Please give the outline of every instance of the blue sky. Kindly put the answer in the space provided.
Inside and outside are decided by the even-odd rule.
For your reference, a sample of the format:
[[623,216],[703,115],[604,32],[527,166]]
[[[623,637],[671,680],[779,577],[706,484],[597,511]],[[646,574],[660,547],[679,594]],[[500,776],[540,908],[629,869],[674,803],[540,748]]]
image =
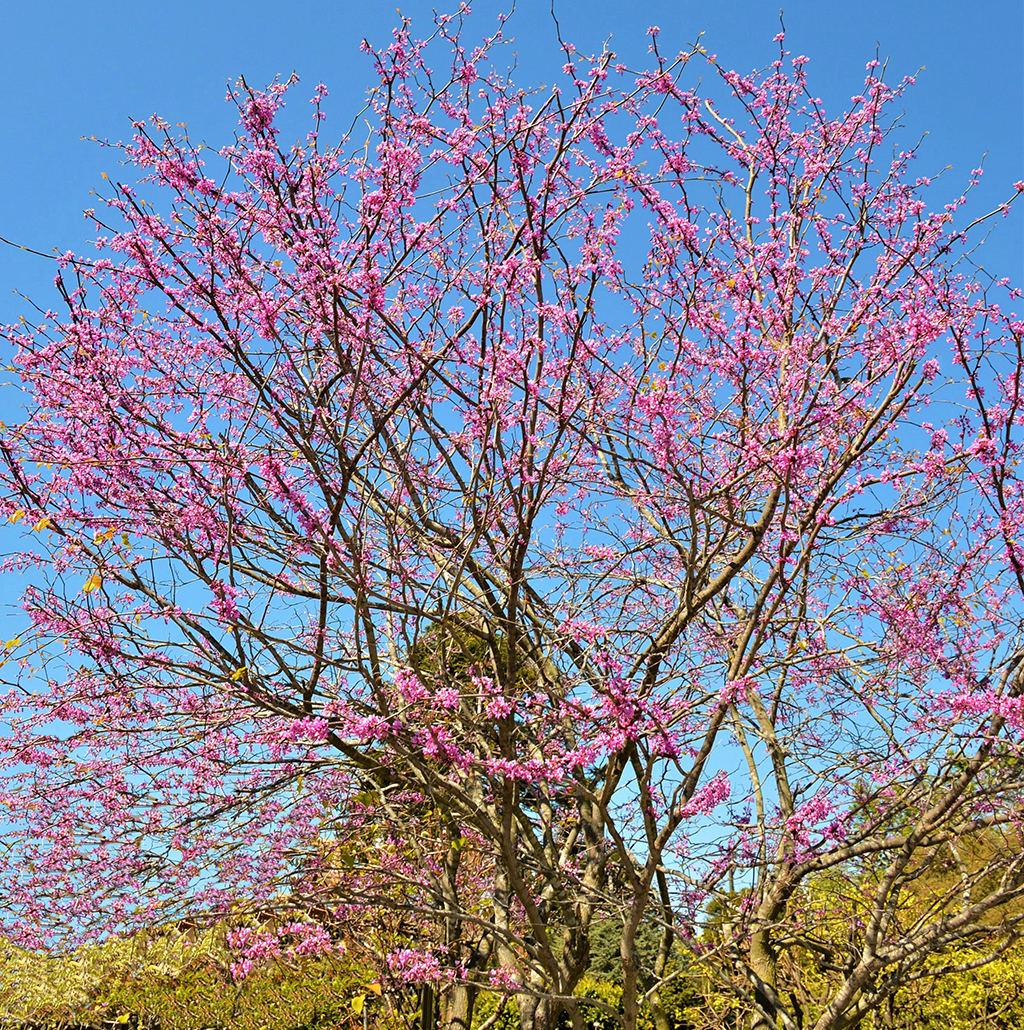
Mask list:
[[[0,94],[0,136],[5,142],[6,160],[0,163],[0,235],[42,251],[82,248],[86,238],[82,212],[103,171],[117,172],[111,154],[79,137],[121,138],[129,134],[129,120],[158,112],[172,122],[188,122],[192,136],[216,145],[228,141],[235,120],[223,100],[226,82],[242,74],[254,85],[296,71],[302,79],[297,100],[323,79],[331,91],[330,108],[339,131],[370,82],[370,65],[357,48],[362,37],[384,42],[398,15],[393,0],[290,0],[285,4],[260,0],[103,0],[41,0],[5,5],[1,57],[5,89]],[[943,190],[951,195],[987,150],[986,173],[978,204],[1006,199],[1013,181],[1024,177],[1024,5],[1015,0],[789,0],[784,9],[789,47],[810,57],[811,84],[835,111],[848,102],[878,46],[894,77],[924,69],[908,99],[904,139],[909,143],[928,131],[919,166],[923,175],[952,164]],[[555,0],[563,36],[584,49],[599,49],[604,39],[633,67],[642,63],[648,25],[660,25],[662,49],[672,52],[705,31],[704,43],[726,64],[744,72],[772,60],[779,15],[778,0],[647,0]],[[523,81],[550,82],[559,63],[548,0],[521,0],[508,31],[515,37]],[[50,262],[0,246],[0,321],[13,320],[26,306],[11,291],[26,292],[44,305],[52,301]],[[999,225],[986,250],[985,263],[1022,282],[1022,213]],[[472,23],[482,35],[508,2],[474,2]],[[415,0],[400,9],[426,28],[434,3]]]

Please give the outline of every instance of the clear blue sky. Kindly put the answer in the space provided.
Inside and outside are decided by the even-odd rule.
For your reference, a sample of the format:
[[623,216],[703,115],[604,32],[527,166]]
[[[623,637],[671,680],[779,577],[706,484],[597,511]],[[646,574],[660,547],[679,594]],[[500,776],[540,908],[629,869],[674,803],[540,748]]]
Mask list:
[[[363,36],[383,42],[397,17],[394,0],[293,0],[271,3],[266,0],[24,0],[4,5],[0,123],[6,160],[0,163],[0,234],[44,251],[82,248],[86,234],[81,214],[103,170],[115,174],[111,153],[79,139],[83,136],[121,138],[131,133],[127,120],[158,112],[171,122],[188,121],[192,136],[215,145],[229,140],[234,120],[224,100],[225,83],[243,73],[253,85],[296,71],[303,80],[295,99],[300,99],[322,79],[331,91],[330,109],[339,129],[371,80],[369,62],[357,49]],[[987,150],[986,174],[980,200],[1005,200],[1012,182],[1024,176],[1024,4],[1009,0],[789,0],[784,9],[790,49],[809,56],[813,87],[837,111],[854,94],[877,45],[895,77],[926,67],[908,98],[905,141],[929,131],[919,166],[923,174],[953,164],[943,189],[951,194]],[[780,10],[777,0],[555,0],[563,35],[583,49],[599,49],[605,37],[633,68],[642,62],[648,25],[659,24],[663,49],[673,52],[705,30],[704,43],[726,64],[746,71],[772,60]],[[515,36],[523,80],[550,81],[559,62],[547,0],[521,0],[508,32]],[[27,292],[44,305],[52,301],[49,262],[0,246],[0,322],[12,319],[25,308],[10,290]],[[1022,282],[1022,212],[1000,227],[986,249],[986,263]],[[506,3],[474,2],[473,21],[482,35]],[[434,1],[404,3],[402,11],[426,28]]]

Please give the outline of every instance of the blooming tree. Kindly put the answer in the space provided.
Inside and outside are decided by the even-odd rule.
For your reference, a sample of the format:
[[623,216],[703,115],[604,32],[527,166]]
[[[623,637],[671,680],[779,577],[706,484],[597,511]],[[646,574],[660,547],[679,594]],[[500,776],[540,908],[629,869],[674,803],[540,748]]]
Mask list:
[[[366,48],[379,78],[362,119],[329,144],[319,86],[306,141],[286,146],[278,128],[290,82],[230,91],[241,123],[234,143],[214,151],[157,118],[119,149],[131,173],[95,212],[97,254],[59,258],[58,309],[7,330],[27,410],[0,438],[3,515],[28,535],[8,567],[31,573],[23,604],[32,628],[8,646],[4,771],[6,934],[28,944],[54,942],[62,931],[104,934],[188,911],[395,909],[418,921],[419,936],[386,959],[395,977],[434,985],[445,1025],[468,1027],[477,991],[516,994],[523,1026],[547,1027],[561,1009],[583,1026],[573,989],[587,969],[590,927],[598,917],[621,924],[624,1028],[631,1030],[645,1001],[663,1026],[658,989],[688,955],[733,991],[757,1027],[852,1026],[958,940],[994,953],[1017,932],[1013,904],[1024,888],[1020,825],[1024,560],[1018,460],[1023,326],[998,303],[1016,292],[979,269],[957,214],[967,195],[930,207],[930,183],[886,139],[910,80],[886,85],[876,62],[844,112],[828,116],[784,44],[763,74],[729,73],[699,47],[666,57],[652,28],[647,70],[630,72],[610,51],[586,57],[567,44],[559,86],[525,90],[502,71],[502,34],[466,45],[461,13],[418,41],[404,22],[385,49]],[[982,834],[987,856],[910,919],[902,905],[923,867],[959,857]],[[809,1016],[784,988],[780,954],[811,953],[830,973],[829,994]],[[821,891],[853,875],[860,892],[839,937]],[[636,934],[653,924],[662,936],[657,960],[641,963]],[[330,934],[303,930],[294,948],[330,950]]]

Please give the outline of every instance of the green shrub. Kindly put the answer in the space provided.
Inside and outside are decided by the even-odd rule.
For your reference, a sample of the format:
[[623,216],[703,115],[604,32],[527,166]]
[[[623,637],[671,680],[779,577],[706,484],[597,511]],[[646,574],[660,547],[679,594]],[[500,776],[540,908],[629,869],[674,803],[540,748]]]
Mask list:
[[[0,953],[0,1019],[46,1027],[66,1025],[160,1026],[161,1030],[195,1030],[200,1027],[220,1027],[244,1030],[362,1030],[363,1023],[354,1010],[353,1001],[375,977],[366,967],[345,958],[310,958],[291,965],[276,963],[252,971],[245,979],[235,983],[230,970],[230,956],[223,943],[223,926],[199,934],[173,931],[145,933],[84,948],[69,956],[51,957],[7,946]],[[375,1029],[387,1025],[381,1011],[374,1020]]]

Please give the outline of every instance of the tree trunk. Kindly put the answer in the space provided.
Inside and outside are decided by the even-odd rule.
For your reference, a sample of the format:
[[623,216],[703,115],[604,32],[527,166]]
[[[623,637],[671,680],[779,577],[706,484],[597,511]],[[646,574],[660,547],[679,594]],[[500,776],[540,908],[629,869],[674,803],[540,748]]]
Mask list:
[[[649,1003],[651,1011],[651,1015],[655,1026],[655,1030],[671,1030],[671,1024],[661,999],[660,990],[656,989],[650,995]],[[660,975],[656,969],[656,974],[660,979]]]
[[752,1021],[752,1030],[775,1030],[777,1007],[775,1003],[777,996],[777,956],[771,941],[770,930],[758,930],[752,935],[750,950],[750,967],[759,980],[771,990],[770,994],[756,985],[755,990],[755,999],[759,1009],[754,1013]]
[[658,953],[655,960],[653,973],[655,988],[650,995],[650,1008],[656,1030],[671,1030],[671,1025],[661,999],[660,986],[665,974],[675,937],[673,926],[673,916],[667,882],[664,873],[658,871],[657,875],[662,911],[663,925]]
[[441,1030],[470,1030],[471,1026],[477,993],[477,989],[469,985],[461,984],[454,984],[442,995]]
[[556,1013],[554,1004],[550,998],[525,995],[517,995],[520,1015],[520,1030],[553,1030]]
[[420,991],[420,1005],[419,1030],[436,1030],[437,1022],[435,1008],[435,990],[430,984],[424,984]]

